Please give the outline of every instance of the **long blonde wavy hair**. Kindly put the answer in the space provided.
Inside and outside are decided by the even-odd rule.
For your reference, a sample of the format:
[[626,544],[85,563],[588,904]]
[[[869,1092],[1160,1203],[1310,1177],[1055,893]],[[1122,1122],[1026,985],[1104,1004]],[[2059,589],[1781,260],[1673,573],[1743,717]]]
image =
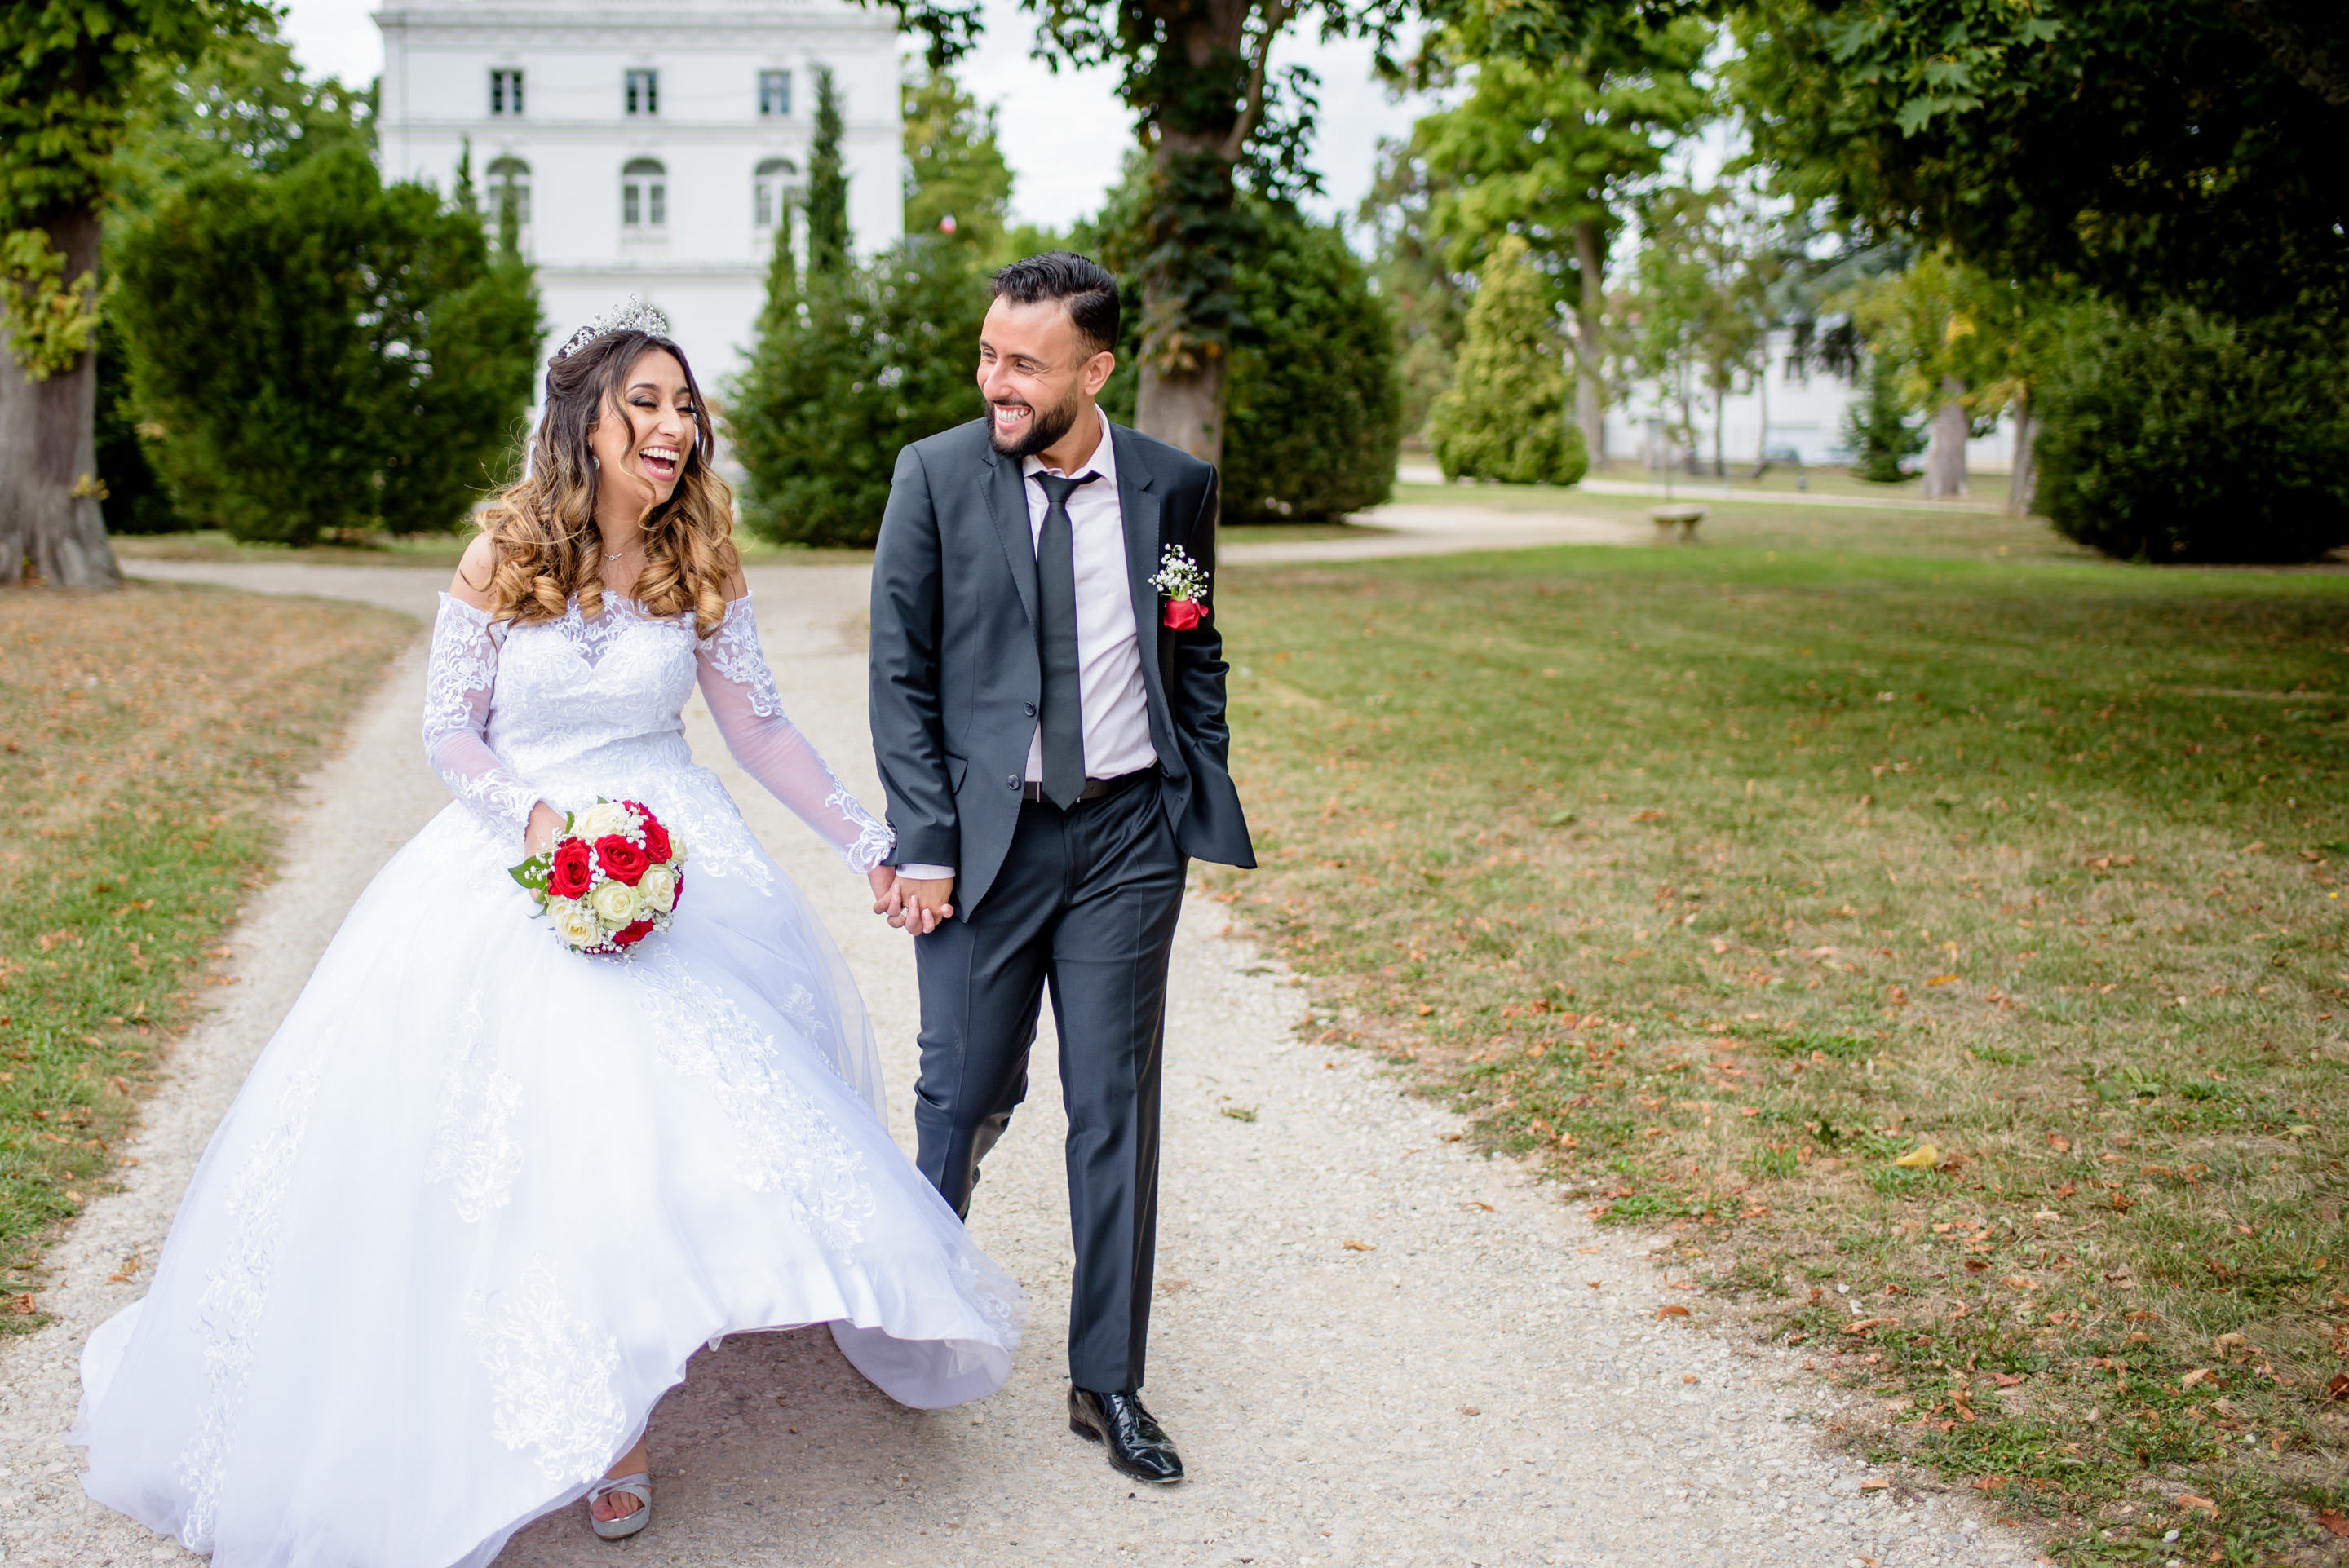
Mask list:
[[634,328],[604,334],[548,366],[544,418],[532,439],[530,470],[483,508],[478,525],[494,550],[492,577],[486,592],[493,617],[524,624],[563,618],[574,596],[589,620],[603,612],[602,535],[595,520],[597,470],[590,438],[603,418],[628,418],[622,401],[628,374],[645,353],[660,349],[678,359],[692,397],[697,434],[668,500],[648,508],[642,517],[645,562],[637,581],[637,596],[650,614],[663,618],[692,612],[699,636],[711,634],[725,616],[725,586],[740,563],[732,535],[733,506],[730,488],[710,467],[711,421],[686,356],[674,340]]

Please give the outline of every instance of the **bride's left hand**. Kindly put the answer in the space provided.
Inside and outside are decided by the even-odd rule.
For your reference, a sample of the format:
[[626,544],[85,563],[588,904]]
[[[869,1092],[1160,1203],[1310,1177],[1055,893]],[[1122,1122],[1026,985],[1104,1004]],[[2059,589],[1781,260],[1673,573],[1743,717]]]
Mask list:
[[885,865],[873,868],[868,873],[868,881],[874,897],[874,913],[886,915],[894,913],[897,903],[895,888],[897,874],[895,868]]

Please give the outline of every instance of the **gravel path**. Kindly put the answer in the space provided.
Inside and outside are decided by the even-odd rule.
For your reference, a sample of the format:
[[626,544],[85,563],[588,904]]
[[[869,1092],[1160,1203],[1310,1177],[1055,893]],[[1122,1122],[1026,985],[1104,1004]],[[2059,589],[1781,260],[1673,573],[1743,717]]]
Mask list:
[[[1674,1270],[1669,1242],[1600,1232],[1516,1167],[1471,1153],[1451,1115],[1402,1094],[1372,1063],[1302,1044],[1303,982],[1220,934],[1222,906],[1195,898],[1178,941],[1165,1091],[1164,1180],[1151,1404],[1178,1439],[1195,1480],[1167,1491],[1133,1488],[1067,1432],[1060,1410],[1069,1250],[1051,1044],[1040,1041],[1030,1103],[990,1160],[973,1222],[980,1241],[1035,1294],[1034,1320],[1011,1384],[982,1405],[931,1414],[897,1408],[854,1374],[821,1331],[736,1338],[703,1357],[654,1418],[657,1522],[632,1544],[603,1549],[571,1514],[543,1520],[508,1549],[505,1563],[992,1563],[2029,1564],[2034,1549],[1964,1498],[1865,1488],[1871,1473],[1819,1440],[1840,1404],[1787,1357],[1704,1330],[1711,1305]],[[446,799],[417,753],[420,646],[406,655],[297,803],[283,880],[257,897],[236,934],[228,1000],[184,1041],[148,1112],[126,1191],[96,1202],[52,1255],[51,1326],[0,1348],[0,1553],[6,1563],[131,1563],[184,1555],[81,1497],[76,1452],[58,1442],[77,1399],[76,1355],[89,1328],[138,1294],[207,1131],[374,867]],[[796,717],[868,801],[878,799],[864,734],[861,567],[806,567],[756,571],[762,635]],[[916,1005],[907,941],[866,913],[860,884],[778,807],[721,767],[757,829],[822,908],[867,995],[892,1078],[894,1126],[907,1147]],[[173,569],[169,574],[281,592],[333,592],[425,614],[437,581],[430,573],[290,566]],[[723,753],[698,703],[688,733],[705,759]],[[1667,1300],[1694,1315],[1659,1319]]]

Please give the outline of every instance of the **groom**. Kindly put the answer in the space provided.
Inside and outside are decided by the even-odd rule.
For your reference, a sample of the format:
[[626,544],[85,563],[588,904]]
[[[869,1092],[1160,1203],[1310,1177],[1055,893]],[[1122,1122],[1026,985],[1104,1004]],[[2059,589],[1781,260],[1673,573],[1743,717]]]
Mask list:
[[920,1170],[966,1215],[980,1163],[1023,1098],[1043,990],[1050,985],[1059,1039],[1075,1260],[1070,1342],[1071,1430],[1102,1443],[1115,1469],[1148,1482],[1182,1480],[1180,1456],[1141,1402],[1154,1262],[1164,1012],[1170,951],[1190,857],[1253,867],[1249,836],[1228,770],[1224,662],[1214,619],[1165,603],[1153,580],[1175,548],[1211,574],[1219,501],[1216,469],[1182,451],[1108,422],[1094,402],[1114,366],[1121,310],[1116,278],[1085,257],[1052,251],[1003,269],[981,329],[977,377],[987,417],[910,445],[900,453],[878,541],[872,592],[871,724],[899,858],[892,919],[915,930],[923,1024],[916,1117]]

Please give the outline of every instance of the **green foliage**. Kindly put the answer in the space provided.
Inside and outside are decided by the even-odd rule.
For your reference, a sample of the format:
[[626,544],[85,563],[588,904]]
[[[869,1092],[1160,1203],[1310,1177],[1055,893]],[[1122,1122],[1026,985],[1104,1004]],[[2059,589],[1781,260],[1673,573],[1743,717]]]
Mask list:
[[1703,191],[1676,186],[1651,192],[1644,203],[1645,240],[1634,268],[1630,361],[1655,386],[1664,411],[1678,412],[1665,421],[1675,440],[1696,451],[1695,408],[1701,399],[1714,415],[1715,471],[1724,471],[1720,424],[1727,397],[1761,371],[1767,343],[1770,292],[1777,258],[1764,239],[1762,217],[1736,189],[1721,186]]
[[96,474],[104,490],[104,517],[109,535],[179,532],[191,526],[177,511],[167,488],[149,459],[130,398],[125,351],[118,321],[111,313],[101,323],[98,344],[95,429]]
[[226,163],[264,174],[281,174],[317,151],[347,145],[373,150],[373,103],[332,77],[306,78],[282,37],[249,34],[222,40],[199,59],[158,74],[142,93],[115,163],[109,200],[117,215],[134,218],[149,215],[170,192]]
[[1865,396],[1847,405],[1842,442],[1854,455],[1854,469],[1859,477],[1877,483],[1899,483],[1908,478],[1903,463],[1924,450],[1929,438],[1925,430],[1912,422],[1916,406],[1903,395],[1900,364],[1889,354],[1877,354],[1868,359]]
[[219,41],[264,24],[269,9],[258,0],[17,0],[0,8],[0,233],[41,225],[64,213],[95,209],[108,184],[109,166],[144,84],[158,72],[195,58]]
[[1511,483],[1573,484],[1588,468],[1582,438],[1566,420],[1566,381],[1560,366],[1566,346],[1547,286],[1527,258],[1527,242],[1510,234],[1500,241],[1486,262],[1468,317],[1454,384],[1436,403],[1429,425],[1430,443],[1447,479],[1471,478]]
[[1427,232],[1426,210],[1433,192],[1433,173],[1407,143],[1383,143],[1376,180],[1358,211],[1357,221],[1371,229],[1375,238],[1374,278],[1380,294],[1394,316],[1398,336],[1402,429],[1411,436],[1423,432],[1436,398],[1452,384],[1458,346],[1464,334],[1467,303],[1465,292]]
[[977,418],[981,409],[972,380],[977,338],[989,296],[968,248],[932,237],[914,241],[863,267],[810,276],[797,298],[771,302],[749,367],[730,390],[725,415],[729,439],[749,475],[740,502],[746,524],[770,541],[817,545],[870,545],[877,536],[896,454],[905,444]]
[[36,228],[0,233],[0,331],[5,331],[11,356],[28,381],[40,382],[71,369],[95,342],[98,321],[98,290],[95,275],[86,271],[68,283],[64,278],[66,261],[45,231]]
[[816,98],[806,198],[808,268],[812,274],[840,274],[851,264],[852,241],[848,215],[848,183],[840,150],[844,125],[833,74],[827,67],[816,70]]
[[2349,366],[2338,346],[2304,327],[2274,323],[2239,326],[2175,305],[2139,320],[2113,315],[2069,342],[2043,385],[2039,507],[2069,537],[2114,556],[2154,562],[2283,562],[2314,560],[2349,542],[2349,475],[2342,462],[2349,445]]
[[364,151],[347,145],[322,151],[274,178],[228,161],[163,201],[153,219],[121,237],[119,298],[135,408],[162,436],[149,449],[184,516],[224,527],[236,537],[307,544],[325,535],[382,528],[401,535],[457,526],[471,500],[501,479],[525,406],[541,322],[530,272],[510,257],[493,259],[477,211],[448,206],[420,185],[383,185]]
[[995,108],[982,108],[949,74],[940,70],[906,82],[902,91],[906,166],[905,231],[910,235],[947,233],[992,265],[1016,259],[1009,245],[1007,227],[1013,177],[998,143]]
[[1946,240],[1994,274],[2034,279],[2066,275],[2138,302],[2178,293],[2236,315],[2277,312],[2314,294],[2339,305],[2349,294],[2349,167],[2336,155],[2349,89],[2349,12],[2285,0],[2181,6],[2171,0],[2077,0],[2057,6],[1994,0],[1763,0],[1741,13],[1741,57],[1729,74],[1760,162],[1776,167],[1779,188],[1864,230]]
[[1331,517],[1381,503],[1391,495],[1402,427],[1393,321],[1338,228],[1314,223],[1284,208],[1268,218],[1264,245],[1235,271],[1235,292],[1244,325],[1236,329],[1227,388],[1223,473],[1224,516],[1229,521],[1305,521]]

